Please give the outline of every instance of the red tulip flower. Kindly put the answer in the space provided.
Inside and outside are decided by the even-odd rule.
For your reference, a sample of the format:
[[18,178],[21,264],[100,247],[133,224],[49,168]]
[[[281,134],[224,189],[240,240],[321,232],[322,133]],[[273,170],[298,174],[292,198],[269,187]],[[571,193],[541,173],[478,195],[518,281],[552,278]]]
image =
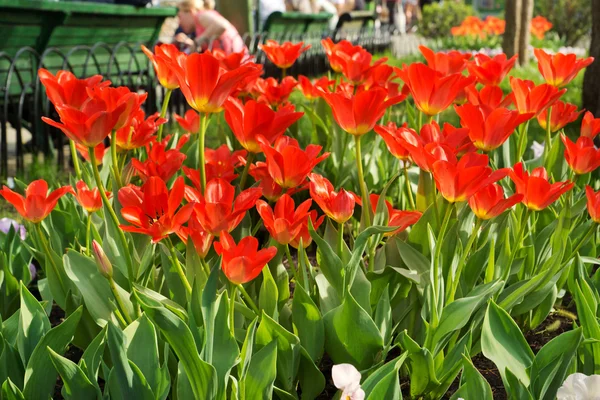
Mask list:
[[390,121],[387,125],[378,125],[374,127],[375,132],[381,136],[386,144],[387,148],[393,156],[402,161],[405,161],[409,160],[410,153],[403,145],[399,139],[400,135],[403,130],[408,130],[407,124],[405,122],[401,127],[397,127],[394,122]]
[[346,59],[361,51],[363,47],[354,45],[347,40],[342,40],[335,44],[330,37],[322,40],[321,42],[329,61],[330,66],[333,71],[337,73],[341,73],[345,66]]
[[484,85],[495,86],[499,85],[515,64],[517,57],[516,55],[509,59],[506,58],[508,57],[503,53],[493,57],[493,58],[483,54],[478,54],[474,56],[474,60],[467,65],[468,70],[470,75],[475,77],[479,83]]
[[520,114],[532,114],[536,116],[556,102],[566,91],[566,89],[559,90],[553,86],[547,84],[543,84],[536,86],[533,81],[519,79],[512,77],[510,79],[510,84],[513,91],[515,105]]
[[600,224],[600,191],[596,192],[588,185],[586,185],[586,189],[587,205],[588,212],[593,222]]
[[179,114],[174,113],[173,116],[176,121],[184,131],[193,134],[198,133],[200,126],[200,120],[198,112],[194,110],[187,110],[183,117],[178,115]]
[[201,259],[205,259],[211,247],[214,237],[214,236],[205,231],[200,222],[195,212],[193,212],[188,222],[188,227],[182,226],[178,233],[178,235],[183,242],[187,245],[188,240],[191,238],[196,252]]
[[[388,227],[395,227],[399,228],[391,232],[387,232],[384,236],[390,236],[395,235],[405,230],[416,223],[422,215],[422,213],[418,211],[410,211],[396,210],[388,200],[384,200],[388,213]],[[373,213],[377,212],[376,211],[380,196],[376,194],[371,194],[369,195]]]
[[469,137],[469,129],[465,128],[457,128],[447,123],[445,123],[442,130],[436,121],[433,121],[428,124],[424,124],[420,132],[421,137],[425,143],[437,143],[449,146],[457,156],[470,152],[476,151],[476,149]]
[[[84,181],[80,180],[76,185],[76,191],[75,196],[80,205],[89,213],[96,212],[102,208],[102,198],[98,188],[96,187],[90,189]],[[107,198],[110,198],[112,195],[111,191],[106,193]]]
[[355,203],[358,202],[360,205],[361,200],[356,194],[342,189],[338,192],[335,191],[332,184],[324,177],[314,173],[309,175],[310,182],[309,186],[310,196],[319,206],[326,215],[333,220],[341,224],[345,222],[351,218],[354,212]]
[[322,146],[310,144],[304,151],[299,146],[297,140],[286,136],[281,136],[275,142],[274,147],[270,147],[267,141],[261,141],[261,148],[265,155],[267,165],[269,173],[275,182],[284,189],[295,188],[301,185],[305,182],[306,178],[316,165],[329,156],[330,152],[319,156],[317,155],[322,151]]
[[232,92],[236,89],[241,82],[252,76],[257,76],[261,73],[257,68],[249,64],[243,65],[232,71],[227,71],[220,66],[219,60],[209,53],[191,54],[181,65],[174,65],[173,67],[179,81],[180,88],[188,103],[192,108],[201,113],[215,113],[221,111],[224,103]]
[[143,162],[134,158],[131,161],[132,166],[143,181],[146,182],[151,176],[160,177],[163,181],[167,181],[177,173],[181,169],[183,162],[186,158],[186,155],[180,152],[178,148],[166,150],[167,144],[167,140],[162,143],[153,142],[147,148],[148,158]]
[[576,143],[574,143],[562,133],[561,138],[566,150],[564,154],[567,163],[575,173],[579,175],[588,173],[593,171],[600,166],[600,150],[595,147],[593,140],[588,137],[582,136],[577,139]]
[[131,185],[125,187],[119,190],[118,197],[121,207],[121,213],[123,217],[130,225],[119,225],[124,231],[138,233],[150,236],[153,243],[157,243],[172,233],[178,234],[183,224],[187,222],[193,211],[194,203],[189,203],[180,208],[179,207],[184,197],[184,191],[185,185],[182,176],[176,179],[170,192],[164,181],[156,176],[151,176],[141,188]]
[[426,115],[433,116],[438,114],[450,106],[465,87],[472,83],[473,79],[464,77],[463,75],[458,73],[445,76],[422,63],[413,63],[408,66],[404,65],[402,69],[396,69],[396,73],[409,89],[415,102],[416,107]]
[[300,230],[297,235],[293,238],[289,244],[293,247],[297,249],[302,245],[303,248],[307,248],[312,242],[312,238],[309,231],[309,219],[314,229],[317,230],[324,220],[325,215],[321,215],[319,218],[316,210],[310,210],[306,217],[302,222]]
[[581,136],[588,137],[594,139],[599,132],[600,134],[600,118],[594,118],[594,115],[588,110],[584,115],[582,122],[580,133]]
[[[564,128],[568,124],[578,119],[582,111],[577,111],[578,109],[576,105],[563,102],[559,100],[553,104],[550,116],[550,128],[551,132],[556,132]],[[547,119],[548,109],[546,109],[537,115],[537,120],[540,126],[543,130],[547,130]],[[600,130],[600,123],[599,128]]]
[[[110,149],[110,147],[105,147],[104,142],[100,142],[94,149],[94,153],[96,160],[97,164],[100,165],[103,163],[103,159],[105,155]],[[89,148],[76,142],[76,150],[87,162],[91,162],[91,160],[89,152]]]
[[410,159],[422,170],[427,172],[431,172],[434,163],[441,160],[445,160],[454,163],[457,161],[456,150],[448,144],[444,142],[430,141],[425,141],[425,139],[431,139],[426,137],[418,135],[413,129],[408,128],[397,131],[396,140],[401,146],[407,149],[410,155]]
[[495,109],[501,107],[507,108],[514,100],[512,93],[504,97],[504,94],[502,90],[499,86],[485,86],[478,92],[476,88],[476,84],[473,84],[466,87],[465,91],[467,102],[484,110],[484,114],[489,114]]
[[504,196],[504,192],[501,186],[495,183],[493,183],[482,188],[469,198],[468,203],[473,213],[479,218],[483,220],[488,220],[498,216],[524,199],[522,194],[515,194],[506,199]]
[[448,161],[438,161],[433,164],[433,176],[436,182],[436,185],[443,197],[451,203],[466,201],[474,194],[484,187],[501,179],[508,175],[509,169],[506,168],[494,171],[488,165],[489,159],[487,155],[475,153],[469,153],[464,156],[455,164]]
[[379,64],[372,67],[365,73],[364,84],[365,89],[369,89],[372,87],[387,87],[391,82],[391,80],[395,78],[394,73],[394,68],[388,65],[384,64]]
[[238,100],[231,98],[225,104],[225,118],[227,123],[242,146],[248,151],[252,153],[258,153],[262,151],[258,140],[258,136],[262,136],[268,143],[272,143],[279,137],[294,123],[304,114],[300,112],[294,112],[294,106],[289,106],[283,107],[276,111],[273,110],[266,105],[252,100],[248,101],[245,105]]
[[281,83],[272,77],[265,79],[257,78],[253,92],[257,98],[258,102],[267,104],[274,109],[278,109],[286,105],[291,94],[297,85],[296,79],[291,76],[287,76],[281,80]]
[[[217,178],[221,178],[229,182],[233,181],[238,176],[235,172],[235,168],[244,165],[240,159],[244,159],[248,153],[244,150],[240,150],[231,152],[225,143],[217,149],[206,148],[205,153],[205,166],[207,181]],[[192,182],[197,189],[201,191],[200,176],[199,170],[183,166],[183,170],[185,174]]]
[[236,244],[230,234],[225,231],[221,234],[219,242],[215,242],[214,246],[217,254],[222,256],[222,269],[229,281],[236,285],[246,283],[255,279],[261,272],[265,266],[277,253],[277,248],[273,246],[264,249],[258,250],[258,241],[256,238],[249,236],[242,238],[238,244]]
[[387,92],[384,88],[375,87],[367,91],[359,91],[354,95],[341,92],[331,93],[323,93],[323,97],[332,109],[333,115],[339,126],[345,131],[354,136],[361,136],[371,131],[379,120],[382,118],[387,108],[401,101],[401,96],[394,97],[386,100],[387,96]]
[[304,46],[303,42],[294,44],[288,41],[281,44],[274,40],[267,40],[265,44],[260,44],[258,47],[264,52],[269,60],[279,68],[286,69],[293,65],[303,52],[307,51],[312,46],[310,45]]
[[48,183],[41,179],[32,182],[28,185],[25,191],[25,197],[13,191],[5,185],[0,192],[0,196],[13,205],[19,214],[25,219],[33,223],[39,223],[48,216],[55,207],[59,199],[67,193],[73,193],[72,186],[64,186],[59,188],[48,194]]
[[258,162],[251,165],[249,169],[249,173],[255,180],[260,185],[258,185],[262,190],[262,195],[270,201],[273,202],[277,201],[284,192],[283,188],[275,182],[269,173],[267,165],[265,162]]
[[[155,71],[156,76],[163,87],[169,90],[173,90],[179,88],[179,82],[175,72],[171,65],[177,63],[181,53],[174,44],[163,44],[154,46],[154,54],[142,44],[141,48],[142,50],[152,63]],[[181,59],[185,61],[185,57]]]
[[[131,91],[128,87],[105,87],[97,86],[87,90],[90,97],[89,102],[97,104],[98,109],[102,109],[106,107],[108,111],[114,114],[119,110],[118,118],[116,123],[114,129],[117,130],[129,124],[132,118],[136,115],[142,104],[148,98],[148,93],[139,94]],[[59,109],[59,113],[62,119],[61,109]],[[123,104],[126,107],[122,108]]]
[[522,163],[518,162],[509,173],[510,177],[516,185],[516,193],[524,195],[522,203],[531,210],[535,211],[539,211],[544,209],[557,200],[560,196],[573,188],[574,184],[571,182],[557,182],[551,185],[548,179],[548,175],[544,167],[535,168],[530,175],[523,167]]
[[156,133],[161,125],[167,122],[165,118],[160,118],[159,113],[154,114],[145,119],[145,115],[144,111],[140,109],[135,114],[131,120],[129,125],[123,127],[116,131],[115,140],[113,141],[117,146],[119,150],[133,150],[148,145],[154,138],[155,133]]
[[553,55],[547,53],[541,49],[534,49],[534,53],[538,61],[538,69],[547,83],[556,87],[563,87],[573,80],[580,71],[588,66],[593,62],[594,58],[590,57],[583,59],[577,59],[576,54],[567,54],[557,53]]
[[455,106],[455,109],[461,120],[461,126],[469,129],[469,136],[477,148],[486,151],[491,151],[501,146],[509,137],[519,125],[532,117],[532,114],[521,114],[517,111],[504,108],[497,108],[487,115],[483,109],[477,107],[470,104],[466,104],[462,106]]
[[111,81],[106,81],[102,82],[103,76],[97,75],[84,79],[77,79],[75,75],[69,71],[59,70],[55,76],[46,69],[42,68],[38,70],[38,76],[43,86],[45,87],[47,96],[54,106],[68,106],[79,110],[89,98],[87,89],[99,86],[105,87],[110,85]]
[[255,206],[256,202],[261,196],[261,188],[250,188],[243,191],[236,197],[235,194],[235,187],[223,179],[217,178],[208,182],[204,194],[190,187],[186,187],[186,199],[197,203],[195,207],[195,212],[201,224],[205,231],[215,236],[219,236],[222,231],[230,232],[237,227],[244,217],[247,210]]
[[388,58],[381,58],[371,65],[372,59],[372,55],[366,50],[362,48],[350,55],[343,52],[338,52],[337,56],[343,60],[342,74],[351,82],[355,85],[358,85],[364,83],[372,69],[385,62]]
[[468,62],[471,58],[471,53],[464,53],[454,50],[447,52],[437,52],[437,53],[423,45],[420,45],[419,49],[426,60],[429,67],[434,70],[439,72],[443,75],[448,75],[456,73],[461,73],[466,67]]
[[540,40],[544,39],[545,33],[551,29],[553,25],[549,20],[542,16],[539,15],[531,19],[530,28],[530,33]]
[[269,232],[273,239],[282,245],[287,245],[299,234],[303,224],[308,217],[308,213],[312,203],[310,199],[305,201],[296,208],[293,200],[288,194],[283,194],[276,203],[274,210],[263,200],[256,201],[256,207],[265,227]]
[[322,97],[322,91],[329,91],[329,89],[336,81],[330,80],[324,76],[317,80],[313,83],[310,79],[302,75],[298,75],[298,86],[304,95],[307,100],[312,101]]

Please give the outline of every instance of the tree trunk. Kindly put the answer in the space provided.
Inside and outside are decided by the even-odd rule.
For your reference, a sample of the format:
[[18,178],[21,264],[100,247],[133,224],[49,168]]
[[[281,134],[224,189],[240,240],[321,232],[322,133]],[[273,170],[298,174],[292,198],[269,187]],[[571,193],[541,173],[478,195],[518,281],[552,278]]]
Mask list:
[[600,0],[591,0],[592,20],[592,30],[590,50],[589,55],[596,60],[586,69],[583,84],[583,107],[593,113],[596,117],[600,117]]
[[531,21],[533,16],[534,0],[522,0],[520,18],[518,45],[518,61],[520,65],[526,65],[529,61],[530,56],[529,52],[530,36],[531,38],[530,29]]
[[506,0],[505,7],[505,22],[506,20],[505,31],[503,37],[503,52],[509,57],[511,57],[518,53],[518,41],[520,30],[521,11],[522,5],[522,0]]

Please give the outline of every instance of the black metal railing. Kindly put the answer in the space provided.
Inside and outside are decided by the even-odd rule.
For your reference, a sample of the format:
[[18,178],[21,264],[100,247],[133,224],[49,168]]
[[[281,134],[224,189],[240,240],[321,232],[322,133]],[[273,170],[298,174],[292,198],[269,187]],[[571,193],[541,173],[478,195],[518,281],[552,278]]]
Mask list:
[[[132,90],[148,92],[149,96],[145,105],[147,114],[156,112],[161,103],[164,92],[156,80],[152,66],[141,50],[139,43],[134,44],[123,42],[112,47],[102,43],[91,46],[77,46],[67,49],[49,48],[40,54],[30,47],[21,48],[13,56],[0,52],[0,180],[23,173],[26,163],[25,158],[27,154],[36,159],[41,155],[46,159],[55,159],[59,169],[66,167],[65,149],[68,140],[61,132],[41,122],[41,116],[58,117],[46,96],[37,74],[38,68],[45,68],[53,72],[67,70],[82,78],[100,74],[118,86],[127,86]],[[380,53],[390,48],[391,34],[387,28],[375,29],[371,27],[349,32],[312,32],[301,34],[247,34],[243,37],[251,54],[255,56],[257,62],[264,65],[265,76],[276,76],[279,72],[258,49],[258,45],[268,39],[309,42],[313,46],[300,57],[289,73],[295,75],[317,76],[328,71],[328,63],[320,42],[322,38],[331,37],[335,40],[348,39],[374,53]],[[169,112],[183,113],[187,105],[180,91],[175,91],[170,101]],[[209,40],[205,47],[211,49],[215,41]]]

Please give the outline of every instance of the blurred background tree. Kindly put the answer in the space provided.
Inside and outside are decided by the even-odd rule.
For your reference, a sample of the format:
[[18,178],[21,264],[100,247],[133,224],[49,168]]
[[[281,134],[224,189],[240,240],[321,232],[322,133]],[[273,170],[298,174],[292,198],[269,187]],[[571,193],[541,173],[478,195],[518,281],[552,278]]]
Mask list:
[[441,3],[435,3],[425,5],[422,11],[422,18],[418,25],[418,33],[424,37],[437,39],[450,36],[450,32],[451,28],[460,25],[467,16],[475,15],[474,9],[469,5],[464,4],[462,1],[446,1]]
[[591,9],[589,13],[592,20],[592,30],[589,56],[595,57],[595,61],[585,70],[583,89],[583,107],[588,110],[594,113],[596,117],[600,117],[600,0],[590,0]]
[[553,25],[552,29],[557,33],[567,46],[574,46],[589,35],[592,23],[591,0],[535,0],[534,15],[542,15],[548,19]]

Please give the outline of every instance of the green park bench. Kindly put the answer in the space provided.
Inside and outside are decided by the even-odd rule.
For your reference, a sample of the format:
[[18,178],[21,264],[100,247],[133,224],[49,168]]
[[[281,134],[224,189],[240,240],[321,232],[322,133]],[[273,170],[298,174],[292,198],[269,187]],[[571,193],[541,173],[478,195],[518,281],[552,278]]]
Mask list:
[[322,32],[327,31],[329,22],[332,16],[330,13],[323,13],[309,14],[297,12],[273,12],[267,19],[264,25],[263,31],[267,36],[292,35],[290,36],[312,32]]

